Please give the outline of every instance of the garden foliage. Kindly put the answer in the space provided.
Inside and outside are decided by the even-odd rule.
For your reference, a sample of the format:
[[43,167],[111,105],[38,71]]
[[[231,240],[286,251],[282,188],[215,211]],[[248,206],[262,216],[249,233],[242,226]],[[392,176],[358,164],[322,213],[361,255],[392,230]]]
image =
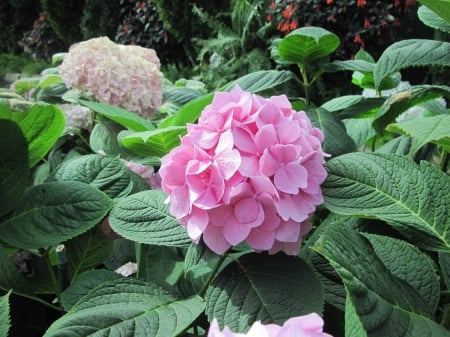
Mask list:
[[[166,81],[162,105],[150,120],[95,98],[89,88],[69,89],[57,69],[50,69],[38,78],[23,79],[13,84],[14,91],[0,91],[0,177],[0,336],[16,332],[24,317],[18,317],[9,309],[18,295],[60,314],[41,335],[48,336],[231,336],[238,335],[280,337],[302,332],[320,336],[379,337],[450,337],[450,219],[450,180],[449,175],[450,117],[445,101],[450,99],[450,87],[431,83],[399,88],[403,71],[417,67],[450,67],[450,42],[425,39],[406,39],[389,45],[377,59],[361,49],[352,60],[329,60],[342,43],[337,34],[320,27],[300,27],[271,44],[271,55],[278,69],[254,71],[224,84],[217,92],[208,92],[203,82],[183,79],[173,83]],[[325,74],[333,74],[347,72],[360,94],[341,95],[318,105],[311,92],[313,84]],[[445,30],[450,22],[449,0],[421,0],[425,6],[418,11],[426,24]],[[69,126],[67,112],[60,104],[69,102],[90,109],[94,122]],[[307,231],[300,232],[300,216],[311,224]],[[161,172],[163,191],[157,187],[158,168]],[[289,249],[295,235],[301,248]],[[373,89],[375,98],[361,94]]]

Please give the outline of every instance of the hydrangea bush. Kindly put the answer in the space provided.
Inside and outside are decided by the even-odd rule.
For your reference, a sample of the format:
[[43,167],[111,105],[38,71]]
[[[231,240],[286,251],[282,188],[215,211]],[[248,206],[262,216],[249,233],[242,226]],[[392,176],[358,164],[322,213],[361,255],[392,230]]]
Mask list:
[[[109,52],[95,41],[91,53],[72,64],[86,83],[94,68],[109,81],[100,83],[94,75],[94,87],[69,90],[62,80],[65,66],[45,71],[40,77],[17,80],[11,88],[0,91],[0,291],[0,336],[32,335],[30,325],[43,337],[118,336],[213,337],[217,336],[376,337],[383,336],[450,337],[450,239],[449,116],[446,102],[450,97],[450,87],[436,84],[401,86],[402,70],[420,65],[449,67],[450,43],[436,40],[411,39],[398,42],[385,49],[378,61],[361,49],[353,60],[329,62],[328,58],[339,47],[339,37],[320,27],[300,27],[272,45],[271,54],[279,69],[259,71],[240,77],[215,92],[205,92],[205,87],[195,81],[166,82],[163,99],[165,106],[149,118],[95,97],[92,88],[115,91],[125,71],[113,57],[139,57],[142,64],[155,64],[149,51],[113,45]],[[320,105],[311,97],[311,86],[323,73],[349,72],[360,94],[336,97]],[[438,0],[421,0],[429,6],[418,10],[423,22],[440,28],[450,15]],[[78,113],[63,111],[67,102],[85,107],[94,117],[88,130],[67,127]],[[40,308],[39,316],[16,314],[18,300]],[[409,119],[398,119],[406,110],[420,106],[422,113]],[[96,68],[97,62],[110,61],[118,67]],[[127,67],[130,78],[145,68]],[[367,97],[366,89],[374,89],[376,97]],[[96,59],[109,53],[110,59]]]

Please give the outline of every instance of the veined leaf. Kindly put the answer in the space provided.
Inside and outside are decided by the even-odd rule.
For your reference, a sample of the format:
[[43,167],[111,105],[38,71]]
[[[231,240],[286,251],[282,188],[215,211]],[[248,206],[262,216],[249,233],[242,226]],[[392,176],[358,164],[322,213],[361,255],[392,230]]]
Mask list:
[[[420,6],[417,13],[420,20],[426,25],[432,28],[436,29],[441,30],[448,33],[450,32],[450,21],[447,21],[442,17],[425,6]],[[447,6],[450,5],[449,1]]]
[[0,162],[0,216],[6,214],[14,208],[20,200],[28,183],[29,168],[28,161],[28,149],[26,140],[19,126],[13,121],[6,119],[0,119],[0,134],[2,135],[0,139],[0,151],[1,155]]
[[169,206],[164,202],[167,197],[162,191],[156,190],[150,190],[131,195],[118,201],[111,211],[109,218],[110,225],[113,230],[125,238],[141,243],[157,245],[175,246],[179,246],[183,247],[189,245],[191,241],[188,237],[187,232],[169,212]]
[[65,245],[68,262],[69,271],[69,275],[73,278],[81,272],[98,266],[109,257],[113,254],[113,240],[106,236],[99,227],[94,227],[89,231],[66,242]]
[[170,127],[159,128],[151,131],[131,133],[121,138],[122,144],[127,148],[139,154],[146,156],[156,156],[161,157],[169,153],[172,149],[180,144],[180,136],[186,134],[186,126],[168,126]]
[[357,71],[361,72],[372,73],[374,68],[375,63],[372,63],[365,60],[358,60],[347,60],[343,61],[339,60],[336,60],[331,63],[322,65],[322,66],[327,72],[350,71]]
[[369,337],[364,329],[364,328],[360,319],[359,318],[355,308],[349,296],[347,296],[345,306],[345,337]]
[[441,41],[422,39],[411,39],[397,42],[388,47],[381,56],[375,66],[374,73],[375,86],[378,88],[382,80],[387,76],[402,69],[411,67],[439,65],[446,66],[450,66],[450,43]]
[[289,71],[267,70],[262,70],[245,75],[230,83],[224,86],[223,90],[228,91],[232,89],[235,85],[239,85],[241,89],[248,91],[252,93],[256,93],[276,87],[294,78],[294,74]]
[[83,100],[79,100],[79,103],[85,106],[107,118],[129,129],[129,130],[138,132],[141,131],[146,131],[155,129],[154,125],[149,121],[143,118],[136,114],[115,106],[103,103],[94,102]]
[[32,167],[43,158],[56,142],[64,128],[65,124],[65,118],[60,109],[52,105],[46,105],[42,106],[35,104],[24,114],[22,114],[18,123],[28,143],[29,161],[29,166]]
[[326,109],[331,112],[334,112],[340,119],[355,118],[362,118],[373,117],[377,112],[379,107],[381,107],[385,100],[384,98],[372,98],[366,97],[359,95],[347,95],[332,99],[324,103],[321,107]]
[[427,7],[450,23],[450,1],[448,0],[418,0],[418,2]]
[[348,328],[353,327],[361,331],[361,324],[368,337],[402,336],[407,337],[441,337],[450,336],[449,332],[442,326],[434,322],[434,316],[419,294],[407,283],[393,275],[376,255],[367,239],[353,230],[343,225],[334,225],[326,230],[314,249],[326,258],[340,276],[347,290],[348,299],[354,307],[353,319],[359,318],[357,322],[351,322]]
[[300,259],[282,254],[274,255],[252,253],[243,256],[225,267],[217,276],[208,288],[206,295],[206,312],[210,320],[216,317],[222,328],[225,324],[232,330],[238,332],[246,331],[253,322],[260,320],[264,323],[274,323],[282,325],[288,318],[314,312],[321,313],[323,306],[323,293],[321,285],[316,275],[309,265]]
[[112,206],[112,201],[104,193],[89,185],[79,182],[68,181],[48,183],[31,187],[26,190],[24,196],[12,215],[0,225],[0,238],[15,247],[26,249],[35,249],[57,245],[88,230],[101,221]]
[[450,115],[440,115],[438,116],[428,117],[403,121],[388,126],[387,131],[401,134],[409,136],[414,139],[410,154],[414,155],[423,145],[430,142],[442,147],[445,151],[450,152]]
[[186,299],[179,299],[174,297],[157,285],[139,280],[124,278],[102,284],[89,293],[73,306],[70,312],[54,322],[43,337],[87,337],[116,336],[139,337],[143,336],[162,337],[173,337],[177,336],[188,327],[204,310],[203,300],[197,296]]
[[369,241],[376,254],[392,274],[410,285],[419,293],[426,303],[430,312],[435,312],[437,308],[440,296],[440,284],[439,279],[435,271],[436,267],[434,263],[429,256],[423,253],[416,247],[404,241],[386,236],[365,233],[364,235]]
[[395,121],[395,118],[408,109],[426,101],[440,97],[445,97],[450,98],[450,87],[433,85],[421,85],[419,86],[415,86],[405,90],[403,90],[394,94],[386,100],[379,110],[373,123],[374,128],[378,134],[382,134],[387,125]]
[[10,290],[6,295],[2,296],[0,296],[0,312],[2,313],[0,316],[0,337],[8,337],[8,332],[11,326],[10,309],[9,303],[9,299],[11,292]]
[[82,156],[65,162],[53,172],[53,178],[58,181],[77,181],[92,185],[105,193],[111,198],[120,198],[138,192],[149,189],[148,185],[141,177],[127,169],[121,160],[117,157],[98,155],[100,154],[91,154]]
[[422,162],[418,165],[401,155],[375,153],[349,153],[328,161],[326,167],[329,174],[322,187],[326,207],[338,214],[349,215],[365,218],[375,218],[386,222],[398,229],[412,241],[422,248],[433,250],[450,250],[450,219],[448,215],[450,208],[450,178],[445,174],[427,162]]
[[446,286],[447,286],[447,289],[450,289],[450,253],[448,252],[439,252],[439,264],[441,271],[442,277]]
[[340,43],[338,36],[325,29],[318,27],[303,27],[293,31],[280,41],[278,47],[278,53],[281,58],[295,64],[307,64],[329,55],[336,50]]
[[347,134],[352,138],[355,143],[357,148],[363,146],[372,138],[377,135],[372,126],[373,118],[354,118],[352,119],[348,119],[342,120],[347,130]]
[[61,303],[64,309],[68,311],[84,296],[92,290],[97,287],[104,283],[122,278],[124,277],[115,272],[105,269],[96,269],[94,270],[86,271],[80,274],[76,277],[72,281],[70,286],[63,291],[61,295]]
[[[320,128],[324,135],[323,147],[325,152],[334,156],[332,157],[357,150],[354,142],[346,132],[345,125],[333,114],[327,110],[322,108],[308,108],[306,113],[314,126]],[[335,141],[339,138],[339,142]]]

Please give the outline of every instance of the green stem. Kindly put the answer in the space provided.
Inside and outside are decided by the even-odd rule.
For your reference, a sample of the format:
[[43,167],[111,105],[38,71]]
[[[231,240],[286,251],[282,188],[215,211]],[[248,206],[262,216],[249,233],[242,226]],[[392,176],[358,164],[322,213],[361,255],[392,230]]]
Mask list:
[[450,295],[450,290],[443,290],[439,293],[443,296],[447,296]]
[[[53,268],[50,261],[48,251],[46,251],[42,256],[44,260],[48,270],[55,292],[55,294],[58,300],[58,303],[61,304],[61,289],[60,284],[56,276]],[[62,309],[57,309],[60,310]]]
[[207,289],[215,277],[219,269],[225,260],[228,256],[228,253],[224,253],[226,254],[221,255],[219,259],[215,265],[213,270],[209,276],[207,280],[199,292],[199,294],[198,295],[202,297],[205,295]]
[[25,298],[27,298],[34,301],[42,304],[56,311],[61,311],[61,308],[50,303],[38,297],[34,297],[34,296],[18,292],[14,292],[15,294]]
[[443,326],[448,329],[450,326],[450,305],[446,305],[446,307],[445,307],[442,319],[440,323]]
[[441,157],[440,167],[441,171],[446,172],[447,172],[448,167],[450,158],[449,153],[448,151],[443,150]]
[[302,77],[302,82],[305,94],[305,97],[307,106],[311,105],[310,104],[310,94],[309,96],[310,81],[309,81],[305,67],[303,64],[299,64],[298,66],[299,66],[300,73]]

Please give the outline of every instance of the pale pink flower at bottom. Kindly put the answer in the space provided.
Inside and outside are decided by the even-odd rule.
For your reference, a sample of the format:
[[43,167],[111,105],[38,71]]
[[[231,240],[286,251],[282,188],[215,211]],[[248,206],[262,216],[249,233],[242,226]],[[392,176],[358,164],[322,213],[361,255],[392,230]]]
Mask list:
[[216,319],[213,319],[208,333],[208,337],[333,337],[329,334],[323,332],[323,327],[324,323],[322,318],[316,313],[312,313],[307,315],[290,318],[281,326],[274,324],[263,325],[260,321],[255,322],[247,333],[233,333],[226,325],[222,332]]

